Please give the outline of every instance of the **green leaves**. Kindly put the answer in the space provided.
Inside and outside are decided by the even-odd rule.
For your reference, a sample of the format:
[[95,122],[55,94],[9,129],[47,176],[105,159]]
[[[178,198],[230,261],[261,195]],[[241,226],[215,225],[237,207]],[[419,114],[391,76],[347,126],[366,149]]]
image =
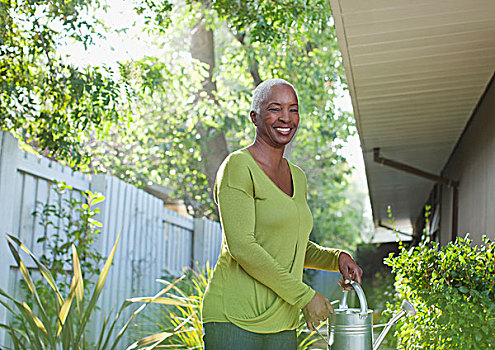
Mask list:
[[[80,272],[85,280],[79,285],[88,290],[94,283],[94,277],[98,275],[100,266],[103,258],[93,244],[100,233],[101,223],[94,219],[100,210],[94,206],[104,200],[104,196],[100,193],[94,193],[90,191],[81,192],[83,199],[79,200],[73,191],[70,196],[64,195],[73,188],[62,182],[54,181],[51,186],[59,197],[53,204],[45,204],[37,203],[36,209],[33,213],[42,229],[43,235],[38,238],[38,242],[44,242],[44,252],[39,258],[38,267],[43,275],[48,279],[50,288],[55,290],[55,285],[61,293],[67,292],[70,286],[66,271],[66,267],[72,264],[74,257],[70,252],[72,243],[77,246],[79,255],[77,258],[81,268]],[[36,282],[42,296],[46,297],[49,292],[47,284]],[[48,312],[52,317],[56,314],[53,306]]]
[[[163,290],[153,297],[134,298],[129,301],[136,303],[146,302],[159,304],[160,308],[156,309],[155,313],[148,317],[152,323],[151,326],[157,330],[155,334],[144,337],[127,348],[128,350],[135,349],[151,349],[164,347],[175,349],[194,349],[202,347],[202,325],[200,313],[203,295],[212,272],[212,270],[208,264],[205,270],[200,270],[196,271],[190,270],[187,271],[188,277],[184,276],[171,282],[164,280],[157,280],[166,286]],[[150,325],[143,324],[141,319],[136,326],[142,328],[149,328]],[[168,297],[161,297],[164,293],[168,293]]]
[[[131,305],[131,302],[124,302],[109,327],[108,319],[103,324],[103,328],[99,331],[100,339],[96,345],[88,345],[84,338],[89,320],[96,308],[96,303],[104,287],[117,247],[120,237],[120,232],[103,268],[89,300],[85,299],[83,280],[79,259],[76,247],[72,244],[73,270],[72,281],[69,289],[65,297],[59,292],[52,275],[26,247],[16,238],[9,235],[8,244],[25,280],[29,287],[29,291],[36,301],[35,308],[31,308],[24,300],[19,300],[0,289],[0,295],[13,303],[14,308],[1,299],[0,304],[10,312],[19,317],[22,321],[18,327],[0,325],[1,327],[9,330],[9,335],[14,345],[15,350],[25,349],[42,350],[76,350],[93,349],[98,350],[115,349],[119,341],[127,329],[130,322],[142,309],[137,310],[114,338],[112,338],[113,332],[123,309]],[[40,299],[39,290],[34,283],[26,266],[17,251],[15,245],[27,253],[38,267],[42,270],[42,275],[52,287],[52,293],[56,294],[56,298]],[[49,317],[45,310],[50,307],[49,302],[54,299],[58,300],[58,313],[55,319]],[[148,304],[150,300],[140,300]],[[111,344],[110,339],[115,339]]]
[[212,7],[217,13],[219,17],[227,22],[234,33],[238,35],[249,35],[249,40],[252,42],[256,41],[270,45],[286,40],[291,34],[295,40],[300,42],[305,40],[307,31],[313,27],[321,28],[323,26],[327,25],[328,17],[330,13],[330,6],[328,2],[319,0],[311,1],[274,1],[270,0],[256,1],[252,0],[244,1],[216,0],[212,2]]
[[399,332],[400,342],[404,349],[432,348],[437,349],[489,349],[495,345],[495,337],[492,331],[495,326],[493,314],[495,310],[495,268],[493,264],[493,253],[495,249],[495,244],[483,236],[483,244],[475,246],[466,234],[465,238],[459,237],[442,248],[435,242],[430,245],[424,244],[406,251],[404,248],[399,256],[386,258],[385,263],[391,267],[396,275],[395,287],[401,295],[409,299],[417,306],[418,314],[414,318],[403,320]]
[[100,5],[98,0],[65,1],[53,0],[47,2],[41,1],[0,1],[0,26],[0,129],[9,131],[46,156],[57,157],[74,168],[89,162],[89,154],[82,152],[81,146],[86,135],[91,132],[101,133],[105,124],[126,120],[126,113],[118,111],[117,107],[125,96],[125,87],[118,83],[110,70],[104,67],[77,67],[67,64],[57,51],[60,43],[74,40],[85,45],[91,44],[93,33],[98,27],[96,19],[92,18],[89,10]]
[[[319,0],[303,1],[213,1],[210,8],[206,3],[191,1],[169,8],[167,1],[141,0],[137,11],[151,21],[149,28],[159,35],[163,53],[160,57],[148,57],[122,65],[121,75],[136,94],[132,107],[135,118],[124,133],[112,127],[103,142],[90,142],[93,169],[100,171],[112,171],[119,177],[143,187],[151,182],[163,185],[173,190],[169,197],[182,200],[190,215],[216,219],[216,209],[210,195],[212,180],[205,169],[212,161],[204,156],[208,141],[220,134],[224,135],[229,151],[248,146],[254,140],[254,128],[249,119],[251,91],[257,82],[256,75],[262,80],[279,76],[290,81],[298,89],[301,108],[301,125],[289,158],[306,170],[310,192],[310,204],[316,224],[313,238],[325,244],[349,248],[359,240],[363,224],[363,206],[359,204],[365,196],[348,198],[355,190],[348,185],[350,169],[339,152],[349,136],[355,132],[352,115],[337,108],[334,99],[341,94],[344,75],[328,2]],[[205,19],[208,27],[214,31],[215,59],[213,78],[216,87],[210,96],[204,89],[209,67],[191,59],[189,38],[200,17]],[[153,16],[167,16],[171,19],[165,25]]]

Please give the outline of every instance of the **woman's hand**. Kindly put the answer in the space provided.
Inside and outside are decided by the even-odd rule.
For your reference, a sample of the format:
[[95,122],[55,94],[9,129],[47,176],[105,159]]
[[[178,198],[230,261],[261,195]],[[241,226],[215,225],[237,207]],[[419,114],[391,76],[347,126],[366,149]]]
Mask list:
[[330,312],[334,313],[333,312],[333,308],[329,300],[324,296],[316,292],[314,296],[310,302],[302,309],[304,318],[305,318],[308,329],[315,332],[314,325],[318,325],[318,324],[328,318]]
[[338,284],[346,290],[351,290],[352,288],[350,285],[351,280],[353,280],[360,284],[362,283],[361,278],[363,271],[356,263],[350,255],[344,252],[339,255],[338,263],[340,272],[343,276],[343,280],[339,281]]

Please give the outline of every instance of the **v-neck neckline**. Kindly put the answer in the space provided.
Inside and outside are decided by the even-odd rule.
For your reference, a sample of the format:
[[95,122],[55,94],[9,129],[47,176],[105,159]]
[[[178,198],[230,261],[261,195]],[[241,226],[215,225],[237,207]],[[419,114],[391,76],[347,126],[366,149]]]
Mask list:
[[294,199],[296,194],[296,190],[295,181],[293,176],[292,167],[289,161],[284,157],[283,158],[287,163],[289,167],[289,171],[291,180],[292,188],[293,192],[291,196],[282,190],[266,173],[261,167],[260,165],[246,147],[241,150],[242,151],[246,152],[264,176],[268,179],[270,183],[289,199]]

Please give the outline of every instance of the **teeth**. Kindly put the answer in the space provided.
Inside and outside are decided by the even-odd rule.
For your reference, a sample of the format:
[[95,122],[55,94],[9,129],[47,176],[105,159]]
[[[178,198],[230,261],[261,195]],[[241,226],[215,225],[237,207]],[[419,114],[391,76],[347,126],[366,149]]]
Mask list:
[[279,128],[281,127],[275,129],[279,130],[283,132],[287,132],[290,131],[290,128]]

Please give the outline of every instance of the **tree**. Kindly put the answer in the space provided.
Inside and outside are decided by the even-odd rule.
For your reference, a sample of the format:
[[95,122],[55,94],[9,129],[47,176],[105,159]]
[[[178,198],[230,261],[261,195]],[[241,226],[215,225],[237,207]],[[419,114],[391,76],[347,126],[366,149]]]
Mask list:
[[87,46],[91,44],[94,36],[101,35],[102,28],[98,24],[93,12],[101,3],[97,0],[63,1],[64,0],[32,1],[0,0],[0,129],[9,131],[46,156],[59,159],[76,168],[87,161],[90,154],[82,152],[83,136],[91,130],[97,134],[102,134],[106,124],[125,120],[127,115],[117,108],[125,89],[114,79],[111,70],[99,67],[78,67],[66,63],[57,50],[61,43],[75,41]]
[[[162,57],[147,58],[138,62],[127,62],[124,75],[138,94],[140,116],[132,128],[136,132],[134,136],[125,135],[125,142],[113,141],[113,147],[133,153],[132,161],[119,158],[117,164],[113,164],[123,176],[143,183],[150,181],[164,184],[172,188],[178,197],[183,198],[192,215],[214,217],[216,212],[210,195],[218,160],[211,161],[211,155],[226,157],[225,145],[231,150],[249,145],[253,138],[254,132],[248,118],[250,91],[265,78],[282,77],[292,82],[298,90],[303,117],[297,137],[287,151],[287,156],[306,170],[309,187],[309,200],[316,222],[313,234],[317,240],[349,247],[360,237],[358,223],[362,215],[357,208],[349,205],[347,196],[349,168],[339,151],[349,135],[355,132],[352,115],[338,110],[332,102],[337,95],[337,87],[345,83],[341,60],[328,4],[324,1],[291,2],[285,5],[272,1],[223,1],[178,3],[170,10],[162,1],[145,1],[139,10],[148,16],[150,25],[159,33],[165,51]],[[107,167],[103,159],[93,164],[94,168]],[[198,44],[198,36],[203,36],[204,46]],[[183,43],[194,41],[192,49]],[[207,168],[213,163],[215,172]],[[214,42],[214,56],[211,50]]]
[[346,85],[328,2],[316,0],[302,2],[254,1],[192,1],[172,3],[159,0],[142,0],[135,9],[147,19],[148,28],[162,43],[163,55],[132,62],[122,62],[119,73],[97,67],[76,67],[66,63],[56,49],[61,43],[70,39],[88,45],[103,31],[92,11],[101,4],[96,0],[73,2],[55,1],[20,2],[1,0],[0,5],[1,20],[0,65],[0,126],[25,140],[41,153],[89,172],[110,172],[141,187],[153,181],[170,187],[178,197],[183,199],[191,215],[216,218],[216,209],[212,199],[212,189],[217,168],[229,151],[249,145],[255,134],[248,118],[250,91],[264,79],[281,76],[292,82],[298,90],[303,119],[297,137],[287,149],[286,155],[306,170],[309,188],[309,202],[315,218],[314,239],[343,246],[359,237],[360,209],[350,204],[347,194],[349,169],[339,150],[354,130],[352,116],[337,109],[333,103],[338,86]]

